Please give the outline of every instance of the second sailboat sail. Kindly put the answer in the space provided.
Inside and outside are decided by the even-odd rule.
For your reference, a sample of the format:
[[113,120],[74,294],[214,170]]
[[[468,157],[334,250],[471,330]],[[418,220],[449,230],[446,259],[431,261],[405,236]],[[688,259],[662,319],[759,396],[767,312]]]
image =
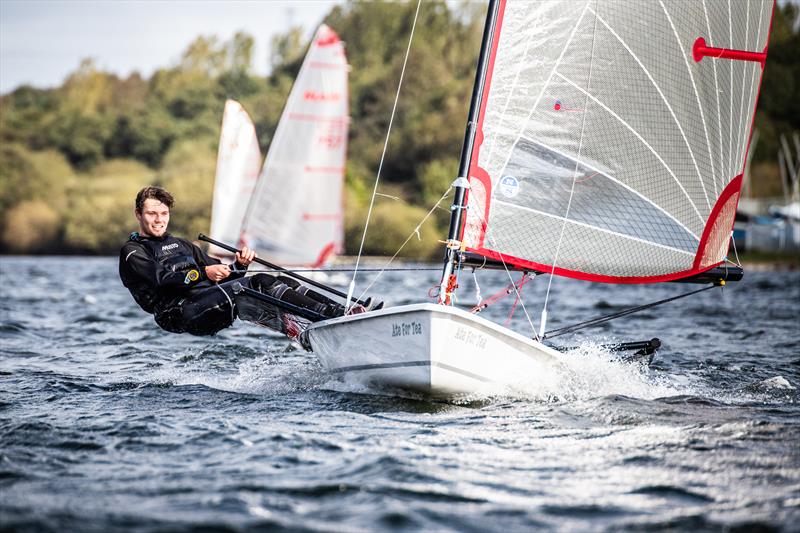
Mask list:
[[245,243],[256,250],[259,256],[280,264],[320,266],[342,249],[343,239],[342,195],[348,131],[348,69],[343,44],[336,33],[325,25],[321,25],[315,35],[286,104],[245,217],[242,236]]
[[[254,126],[248,114],[240,104],[233,100],[228,100],[225,105],[218,153],[217,168],[213,197],[210,236],[216,240],[229,243],[237,243],[239,239],[245,212],[256,183],[261,162],[261,156]],[[210,251],[212,255],[223,256],[228,253],[212,245]]]

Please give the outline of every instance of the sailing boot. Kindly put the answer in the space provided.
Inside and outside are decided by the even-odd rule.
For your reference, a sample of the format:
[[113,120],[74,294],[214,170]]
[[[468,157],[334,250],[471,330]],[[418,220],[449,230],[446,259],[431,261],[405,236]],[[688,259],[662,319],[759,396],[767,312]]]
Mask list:
[[325,304],[316,302],[312,309],[327,319],[339,317],[344,316],[345,312],[345,308],[342,306],[333,302],[329,304]]
[[278,281],[288,286],[298,293],[317,301],[317,302],[330,305],[330,304],[339,305],[335,301],[328,297],[315,291],[293,279],[286,276],[278,276]]

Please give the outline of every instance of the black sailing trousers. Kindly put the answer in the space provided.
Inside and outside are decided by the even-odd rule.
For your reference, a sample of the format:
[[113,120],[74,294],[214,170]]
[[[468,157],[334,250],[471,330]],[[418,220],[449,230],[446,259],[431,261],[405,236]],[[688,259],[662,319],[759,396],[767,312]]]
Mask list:
[[161,328],[174,333],[188,333],[199,336],[213,335],[223,329],[231,326],[237,316],[233,287],[235,282],[241,285],[301,307],[315,311],[327,317],[340,316],[344,308],[328,298],[301,285],[296,281],[285,276],[277,277],[262,273],[254,275],[221,283],[198,292],[176,302],[171,306],[156,313],[155,318],[156,322]]

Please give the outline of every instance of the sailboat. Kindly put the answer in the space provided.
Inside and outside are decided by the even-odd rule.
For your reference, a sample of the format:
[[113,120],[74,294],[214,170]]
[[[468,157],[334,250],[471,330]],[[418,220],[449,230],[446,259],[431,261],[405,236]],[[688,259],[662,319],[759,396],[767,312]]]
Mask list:
[[466,267],[491,268],[573,278],[602,283],[639,284],[677,281],[707,284],[707,289],[742,278],[741,268],[726,261],[764,64],[774,4],[772,0],[721,3],[660,1],[566,0],[535,2],[492,0],[489,5],[455,191],[438,302],[406,305],[312,323],[301,335],[302,344],[317,356],[326,370],[346,380],[438,398],[469,396],[549,373],[560,355],[548,342],[546,306],[532,339],[452,305],[460,273]]
[[[213,196],[210,235],[216,240],[226,242],[238,242],[240,235],[246,209],[258,178],[261,162],[261,155],[254,125],[246,111],[238,102],[230,99],[225,102],[218,152],[217,166]],[[226,255],[222,249],[212,245],[209,251],[213,255],[220,257]]]
[[241,242],[256,250],[259,256],[283,265],[320,267],[343,249],[343,187],[349,122],[348,109],[348,66],[342,41],[331,28],[323,24],[317,29],[284,109],[259,178],[251,195],[241,227],[241,234],[234,241]]

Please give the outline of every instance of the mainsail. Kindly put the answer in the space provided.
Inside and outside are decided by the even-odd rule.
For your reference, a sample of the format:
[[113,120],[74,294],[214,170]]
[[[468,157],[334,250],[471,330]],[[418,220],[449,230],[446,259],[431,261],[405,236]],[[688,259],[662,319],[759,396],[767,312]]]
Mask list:
[[325,25],[321,25],[315,35],[288,99],[247,212],[244,224],[244,239],[260,256],[284,265],[321,265],[334,254],[341,251],[343,240],[343,184],[348,132],[348,69],[343,44],[335,32]]
[[465,250],[523,268],[601,282],[636,283],[677,279],[703,272],[723,261],[727,252],[762,74],[773,7],[773,0],[672,2],[657,0],[622,2],[615,0],[558,0],[537,2],[500,1],[469,169],[468,209],[461,237]]
[[[254,126],[248,114],[240,104],[233,100],[227,100],[224,111],[218,153],[217,167],[213,197],[210,236],[216,240],[223,242],[238,243],[246,209],[256,183],[261,162],[261,156]],[[224,254],[224,251],[212,246],[210,251],[216,255]]]

